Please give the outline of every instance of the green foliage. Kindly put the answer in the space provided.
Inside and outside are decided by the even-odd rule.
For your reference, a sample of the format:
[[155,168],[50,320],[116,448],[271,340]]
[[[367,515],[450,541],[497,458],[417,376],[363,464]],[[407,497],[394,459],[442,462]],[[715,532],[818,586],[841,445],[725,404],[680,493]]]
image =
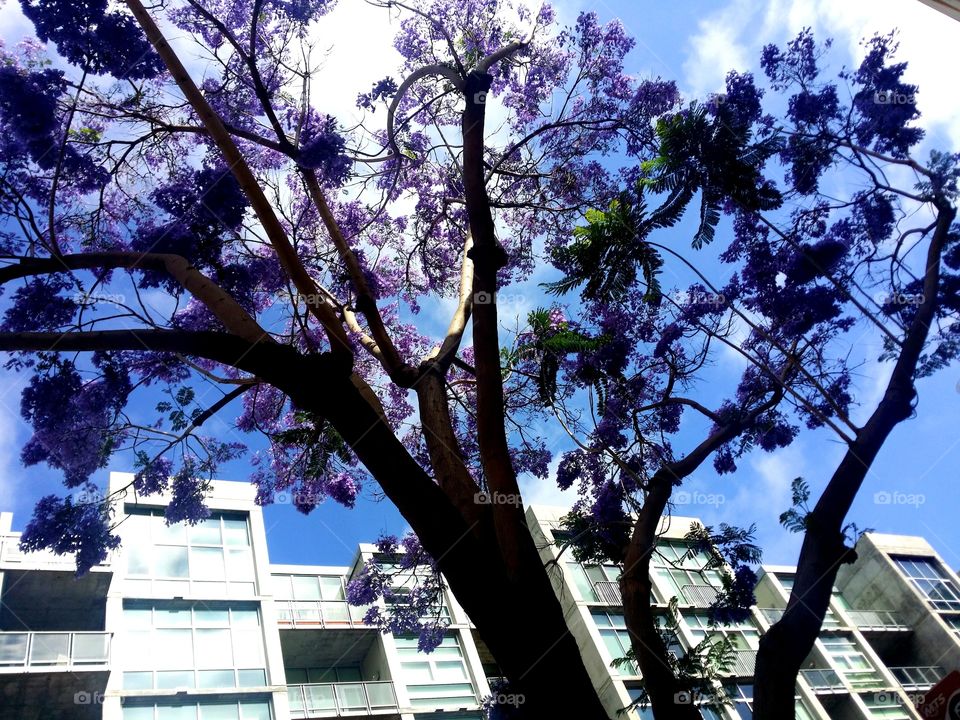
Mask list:
[[778,144],[771,139],[753,143],[750,128],[728,121],[722,112],[711,116],[706,107],[693,103],[686,111],[658,120],[656,131],[660,146],[657,157],[640,165],[646,176],[640,183],[654,193],[667,193],[667,199],[657,212],[676,221],[697,191],[701,193],[698,229],[691,244],[698,249],[713,240],[724,202],[730,200],[743,210],[752,211],[774,209],[782,205],[782,196],[774,187],[763,183],[759,170],[767,159],[778,150]]
[[811,493],[809,486],[802,477],[798,477],[793,480],[791,485],[792,497],[792,507],[779,516],[780,524],[790,531],[796,533],[804,532],[807,527],[807,521],[810,511],[808,504]]
[[327,471],[329,461],[335,457],[345,464],[351,461],[350,449],[345,440],[325,419],[313,413],[299,410],[295,415],[296,424],[293,428],[273,434],[271,438],[275,445],[301,450],[304,461],[304,474],[308,477],[322,477]]
[[628,193],[621,193],[619,198],[611,200],[606,211],[591,209],[585,213],[586,225],[574,228],[572,244],[555,250],[555,262],[568,273],[563,279],[544,286],[548,292],[559,295],[566,293],[585,283],[583,294],[587,299],[622,298],[634,283],[641,271],[646,288],[645,299],[654,303],[659,301],[662,291],[657,277],[663,263],[661,257],[645,240],[653,228],[671,226],[680,217],[657,220],[655,216],[648,216],[642,194],[633,200]]
[[507,371],[525,360],[531,361],[537,365],[537,383],[540,400],[547,407],[552,406],[556,399],[557,387],[557,378],[561,359],[568,355],[596,350],[608,340],[604,336],[592,337],[576,330],[568,322],[557,322],[546,308],[537,308],[528,315],[528,323],[530,330],[526,335],[527,340],[518,344],[513,351],[501,350],[501,358],[503,366]]

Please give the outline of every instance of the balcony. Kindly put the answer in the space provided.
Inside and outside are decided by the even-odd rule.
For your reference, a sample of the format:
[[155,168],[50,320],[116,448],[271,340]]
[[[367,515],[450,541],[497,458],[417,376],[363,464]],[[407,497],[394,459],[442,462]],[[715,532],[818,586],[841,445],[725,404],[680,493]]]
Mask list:
[[899,615],[886,611],[846,611],[855,627],[862,632],[908,632],[911,628],[902,622]]
[[905,691],[925,691],[930,689],[943,678],[945,673],[943,667],[931,666],[907,666],[903,667],[890,667],[891,672]]
[[291,718],[297,719],[351,716],[356,715],[397,714],[398,706],[393,682],[355,682],[288,685],[288,698]]
[[346,601],[280,601],[276,603],[277,620],[279,624],[284,625],[314,629],[319,628],[355,628],[370,629],[370,625],[365,625],[362,620],[367,608],[350,606]]
[[598,603],[604,603],[609,605],[622,606],[622,598],[619,583],[615,581],[599,581],[594,583],[594,595]]
[[757,654],[755,650],[736,650],[732,655],[731,662],[724,674],[729,676],[740,677],[751,677],[754,675],[756,659]]
[[844,678],[854,691],[877,690],[885,688],[887,684],[874,668],[867,668],[865,669],[846,669],[842,671]]
[[110,656],[111,634],[106,632],[0,632],[0,672],[11,669],[24,669],[40,671],[51,669],[68,669],[72,670],[100,669],[109,664]]
[[846,689],[840,677],[834,670],[828,669],[806,669],[800,671],[800,676],[808,683],[815,694],[823,694],[846,693]]
[[[0,537],[0,564],[59,569],[67,569],[74,570],[76,562],[73,554],[65,554],[61,555],[47,550],[28,552],[24,552],[19,548],[20,536],[17,534]],[[111,565],[114,553],[111,553],[106,560],[94,568],[101,568]]]
[[691,584],[682,586],[681,590],[686,603],[698,607],[710,607],[716,600],[718,593],[717,589],[710,585]]
[[[785,612],[785,608],[758,608],[768,624],[772,625],[779,621],[783,616]],[[822,629],[835,628],[840,627],[841,623],[834,612],[828,609],[822,624]]]

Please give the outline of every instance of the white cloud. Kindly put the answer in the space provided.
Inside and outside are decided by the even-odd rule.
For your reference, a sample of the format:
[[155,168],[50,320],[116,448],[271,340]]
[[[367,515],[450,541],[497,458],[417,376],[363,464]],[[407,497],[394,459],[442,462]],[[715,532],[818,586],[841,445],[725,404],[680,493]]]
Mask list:
[[905,79],[920,85],[919,106],[924,115],[923,125],[930,130],[946,134],[953,146],[960,145],[960,94],[956,89],[954,66],[945,58],[945,51],[960,44],[960,24],[920,2],[907,0],[778,0],[734,0],[731,4],[701,19],[698,24],[699,32],[689,39],[684,67],[686,88],[697,97],[721,89],[726,70],[758,66],[760,49],[767,42],[783,43],[805,27],[811,27],[818,39],[833,38],[844,59],[830,62],[836,71],[843,62],[858,63],[865,53],[860,40],[899,29],[900,59],[910,62]]
[[683,65],[685,76],[686,92],[695,97],[701,97],[709,93],[722,90],[726,73],[729,69],[746,70],[750,65],[750,52],[746,43],[740,40],[743,29],[744,12],[753,12],[748,6],[755,4],[748,0],[735,0],[735,2],[722,10],[701,20],[698,24],[699,32],[689,40],[689,54]]
[[526,506],[535,505],[569,508],[575,503],[578,497],[575,486],[563,492],[556,484],[556,474],[562,453],[557,453],[549,466],[549,474],[547,479],[540,479],[527,474],[522,475],[519,479],[521,493]]

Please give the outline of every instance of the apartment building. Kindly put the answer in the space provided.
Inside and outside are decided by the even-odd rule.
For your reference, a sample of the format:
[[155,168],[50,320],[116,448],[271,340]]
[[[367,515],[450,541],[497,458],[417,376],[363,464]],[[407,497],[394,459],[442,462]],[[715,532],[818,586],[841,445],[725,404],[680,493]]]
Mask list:
[[[797,683],[796,717],[800,720],[920,719],[915,703],[950,671],[960,669],[960,580],[923,538],[868,533],[858,542],[858,562],[841,568],[823,629]],[[760,637],[782,614],[787,602],[796,568],[764,565],[756,591],[757,602],[748,621],[718,629],[709,627],[707,609],[714,600],[721,581],[717,570],[703,571],[707,557],[690,553],[684,538],[696,518],[673,517],[663,523],[657,555],[653,558],[653,602],[665,613],[670,599],[676,596],[681,629],[673,650],[678,653],[719,632],[730,638],[735,649],[732,665],[710,697],[679,696],[676,701],[698,703],[704,720],[736,720],[752,718],[753,672]],[[554,570],[554,586],[594,682],[611,717],[641,694],[642,679],[634,665],[611,668],[611,661],[626,654],[630,641],[625,625],[616,566],[583,565],[564,554]],[[527,512],[528,524],[534,529],[545,560],[556,558],[562,508],[532,507]],[[638,709],[633,716],[646,720],[653,717],[648,709]]]
[[[480,700],[490,692],[468,620],[452,597],[446,598],[447,634],[433,654],[418,653],[416,638],[387,636],[361,622],[365,609],[347,605],[344,586],[354,571],[377,550],[373,545],[360,545],[352,567],[271,565],[263,517],[248,483],[215,481],[208,497],[212,516],[196,526],[166,525],[163,517],[164,497],[137,498],[130,493],[116,504],[123,548],[82,578],[76,580],[72,559],[44,553],[21,554],[10,514],[3,513],[0,528],[0,720],[286,720],[351,716],[389,720],[480,720]],[[132,474],[110,473],[109,490],[116,493],[132,481]]]
[[[346,582],[377,548],[361,544],[350,567],[270,564],[262,514],[247,483],[217,481],[208,498],[212,516],[196,526],[165,525],[162,498],[123,497],[117,504],[123,547],[84,577],[75,579],[72,559],[41,553],[21,554],[8,512],[0,520],[0,720],[85,720],[277,720],[346,717],[416,720],[478,720],[497,666],[454,598],[447,593],[443,610],[450,626],[439,648],[431,654],[418,653],[415,638],[386,635],[361,623],[365,610],[345,603]],[[797,716],[802,719],[919,718],[913,701],[960,664],[960,580],[921,538],[868,534],[860,541],[858,563],[842,569],[822,633],[797,684]],[[709,626],[707,611],[721,582],[717,571],[703,571],[706,558],[688,553],[683,538],[694,519],[673,517],[665,526],[654,568],[654,601],[663,611],[672,597],[679,598],[680,629],[673,650],[679,653],[718,631],[729,637],[736,649],[733,663],[711,697],[678,697],[676,701],[698,703],[705,720],[751,718],[753,664],[760,636],[785,608],[794,570],[787,567],[765,567],[757,591],[758,604],[748,621],[718,630]],[[565,554],[552,567],[555,588],[594,683],[612,719],[638,696],[643,683],[635,666],[610,664],[629,649],[615,566],[582,565]],[[554,559],[562,509],[534,506],[526,514],[546,560]],[[109,490],[116,493],[132,481],[129,474],[111,473]],[[647,720],[651,712],[640,708],[630,716]],[[722,694],[730,699],[722,706],[713,701]]]

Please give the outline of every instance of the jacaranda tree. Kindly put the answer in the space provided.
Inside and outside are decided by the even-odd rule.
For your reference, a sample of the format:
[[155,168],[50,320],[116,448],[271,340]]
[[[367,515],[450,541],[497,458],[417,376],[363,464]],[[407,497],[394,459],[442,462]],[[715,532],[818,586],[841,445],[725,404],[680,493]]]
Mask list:
[[[623,65],[633,42],[620,25],[583,13],[572,28],[558,28],[552,11],[486,0],[381,3],[401,20],[395,45],[404,63],[370,88],[357,88],[366,121],[349,129],[325,112],[309,32],[332,7],[323,0],[185,1],[160,5],[20,0],[46,49],[32,43],[5,52],[0,70],[0,237],[9,302],[0,333],[10,366],[29,375],[20,406],[34,432],[21,458],[60,469],[72,494],[42,498],[23,537],[24,546],[76,553],[80,571],[100,561],[119,543],[111,528],[113,498],[97,499],[91,476],[119,452],[135,459],[135,493],[170,492],[169,522],[202,519],[205,480],[246,449],[202,431],[210,417],[239,410],[235,427],[256,437],[252,479],[262,504],[289,490],[305,513],[327,497],[351,507],[364,484],[377,486],[409,522],[416,537],[381,539],[380,550],[395,568],[428,567],[440,571],[524,704],[512,710],[517,717],[607,717],[568,628],[524,516],[518,475],[546,478],[553,453],[537,428],[561,427],[572,436],[555,481],[581,489],[563,541],[579,559],[624,562],[621,586],[634,649],[656,717],[697,717],[696,707],[673,704],[674,695],[722,669],[722,651],[675,659],[650,601],[649,565],[673,489],[710,458],[721,473],[754,447],[774,452],[807,428],[827,427],[849,444],[850,454],[810,513],[802,494],[787,520],[806,534],[794,602],[766,641],[758,663],[758,713],[780,718],[792,714],[794,673],[819,627],[836,564],[847,557],[843,520],[875,451],[913,406],[913,378],[949,364],[956,352],[956,155],[938,154],[923,166],[908,155],[921,138],[912,87],[904,84],[889,37],[873,39],[865,62],[833,83],[819,79],[819,52],[809,34],[763,56],[776,114],[763,112],[763,90],[751,75],[730,73],[725,95],[684,102],[672,81],[635,79]],[[397,632],[419,632],[424,651],[437,645],[442,627],[428,617],[440,586],[428,571],[401,609],[386,569],[370,566],[350,586],[351,602],[389,601],[367,619]],[[853,389],[844,338],[855,324],[882,332],[895,370],[875,418],[859,428],[848,418]],[[690,539],[715,545],[733,569],[711,611],[717,623],[738,618],[751,601],[757,552],[747,531],[725,526]],[[509,335],[498,294],[549,261],[557,270],[550,292],[580,301],[534,311]],[[695,381],[721,346],[741,354],[747,367],[726,400],[713,407],[695,397]],[[725,216],[734,222],[720,256],[733,273],[718,285],[697,269],[697,248],[720,240]],[[422,305],[454,297],[447,332],[431,337],[418,319]],[[689,289],[662,288],[658,278],[666,264],[701,277]],[[849,198],[819,189],[833,172],[858,174]],[[680,420],[704,433],[693,448],[679,447]],[[166,42],[167,31],[197,41],[189,58]],[[203,77],[185,68],[202,56]],[[69,62],[56,70],[45,52]],[[198,404],[211,387],[218,400]]]

